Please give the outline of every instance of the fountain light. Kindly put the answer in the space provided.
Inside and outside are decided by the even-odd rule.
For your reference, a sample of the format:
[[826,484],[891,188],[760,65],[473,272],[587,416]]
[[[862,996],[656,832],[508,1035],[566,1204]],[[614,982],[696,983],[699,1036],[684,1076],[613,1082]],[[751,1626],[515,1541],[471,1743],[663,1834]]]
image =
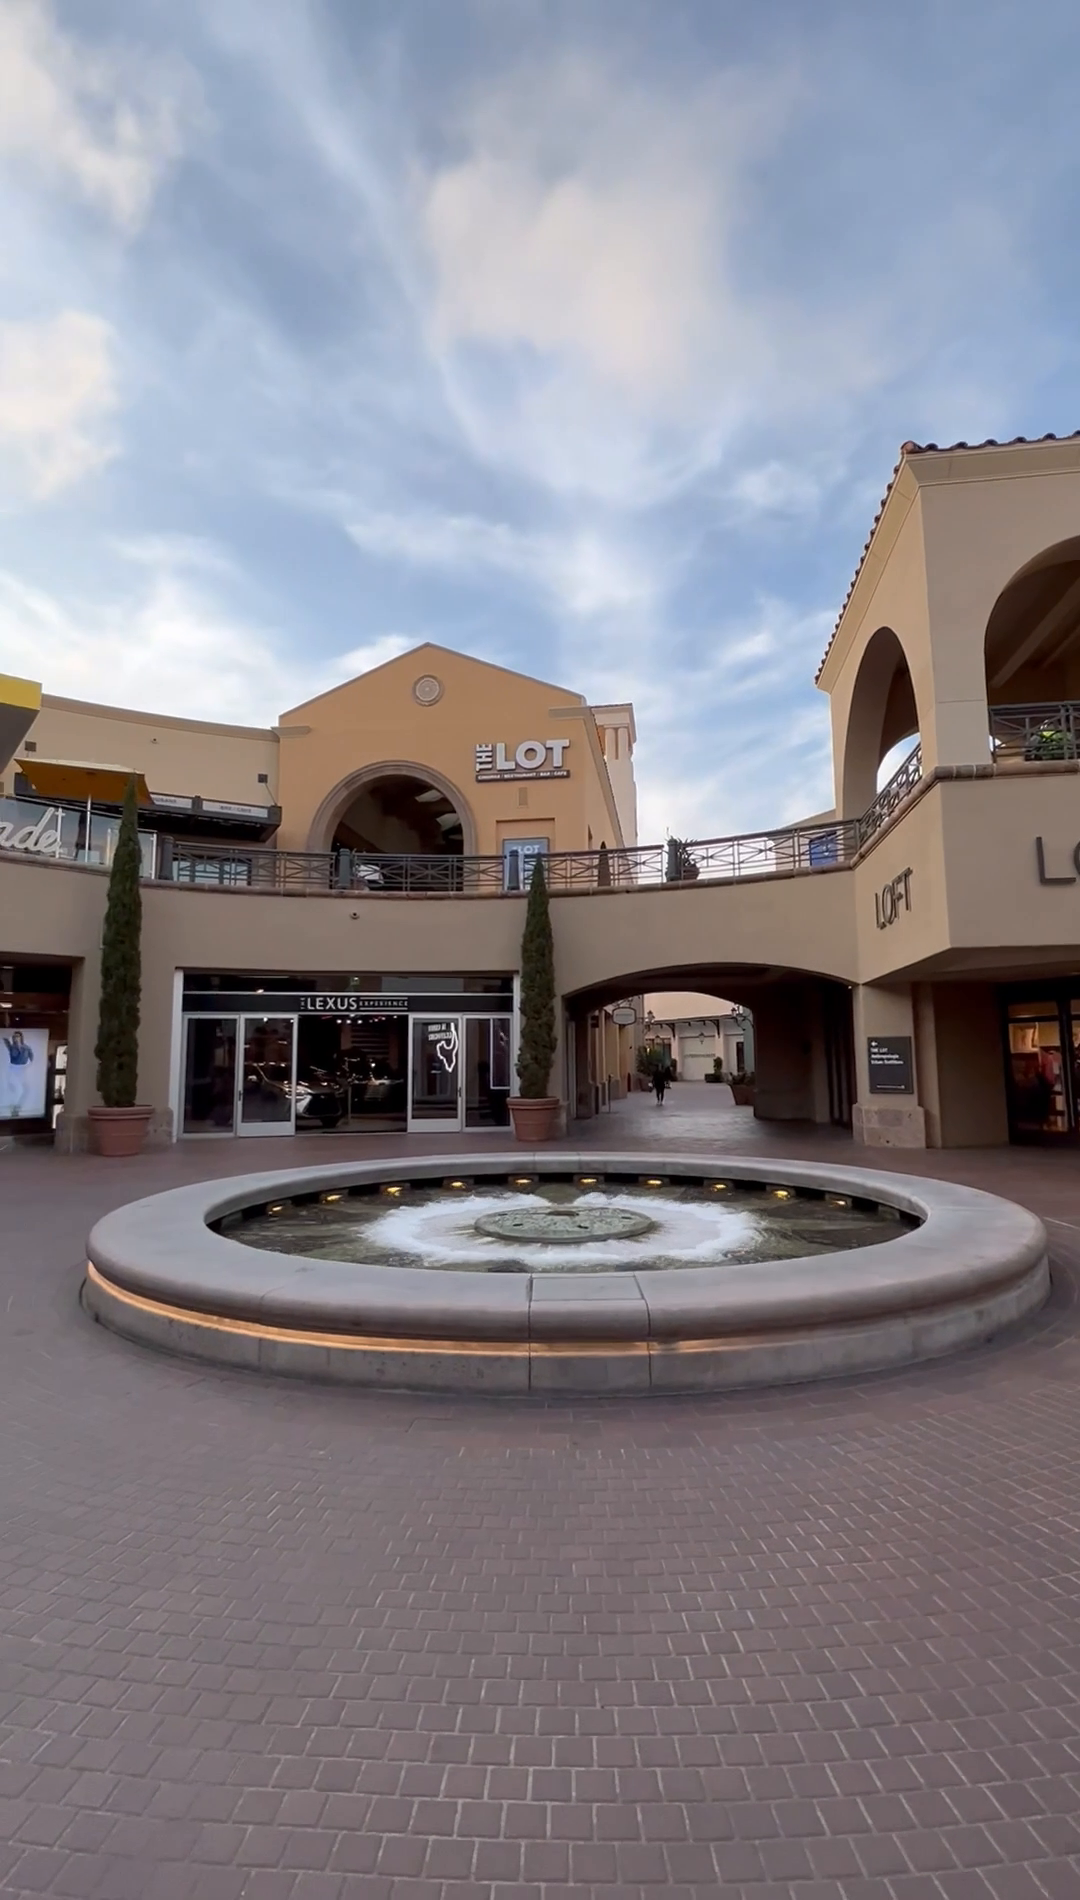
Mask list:
[[319,1197],[322,1204],[330,1205],[340,1202],[343,1198],[343,1194],[339,1191],[323,1192]]
[[576,1185],[580,1187],[594,1187],[600,1184],[601,1177],[594,1175],[581,1175],[576,1178]]
[[384,1184],[381,1191],[386,1196],[392,1198],[400,1197],[405,1191],[404,1185],[400,1184]]
[[712,1192],[720,1193],[729,1191],[731,1185],[726,1181],[714,1181],[709,1185]]
[[464,1179],[458,1178],[444,1180],[444,1187],[451,1190],[464,1190],[469,1186],[469,1182]]
[[274,1216],[282,1214],[285,1210],[285,1202],[280,1202],[267,1205],[265,1211],[267,1215]]
[[780,1200],[784,1200],[792,1198],[793,1191],[789,1188],[781,1186],[771,1186],[768,1191],[772,1197]]
[[536,1185],[536,1177],[528,1175],[521,1175],[511,1178],[511,1185],[521,1188],[530,1187]]
[[667,1184],[664,1179],[660,1177],[641,1177],[641,1184],[651,1188],[659,1188]]
[[849,1208],[851,1204],[850,1198],[842,1195],[829,1195],[826,1200],[830,1206],[841,1208]]

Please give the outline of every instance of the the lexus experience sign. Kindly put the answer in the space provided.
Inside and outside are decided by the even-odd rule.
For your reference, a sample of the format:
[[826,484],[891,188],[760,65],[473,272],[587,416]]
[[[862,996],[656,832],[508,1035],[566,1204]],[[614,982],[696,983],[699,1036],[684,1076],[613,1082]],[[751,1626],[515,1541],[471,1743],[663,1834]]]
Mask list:
[[570,741],[566,739],[525,739],[511,750],[505,742],[480,742],[475,746],[475,775],[477,782],[494,782],[506,780],[568,778],[570,773],[564,762]]

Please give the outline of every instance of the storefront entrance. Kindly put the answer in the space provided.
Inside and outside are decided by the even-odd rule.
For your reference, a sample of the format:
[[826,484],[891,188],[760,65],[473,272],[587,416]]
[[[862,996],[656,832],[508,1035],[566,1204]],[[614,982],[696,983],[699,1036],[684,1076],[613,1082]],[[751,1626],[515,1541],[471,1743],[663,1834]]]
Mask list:
[[418,1014],[410,1018],[410,1088],[408,1126],[410,1132],[435,1129],[447,1132],[507,1126],[509,1121],[511,1022],[510,1016],[426,1016]]
[[323,1131],[354,1132],[456,1132],[508,1126],[511,1079],[512,1015],[490,995],[364,997],[345,992],[260,993],[274,1013],[246,1008],[243,992],[222,993],[216,1009],[207,993],[184,993],[178,1131],[186,1136],[252,1136]]
[[1059,1143],[1080,1140],[1080,978],[1065,983],[1008,989],[1003,997],[1010,1138],[1017,1142]]

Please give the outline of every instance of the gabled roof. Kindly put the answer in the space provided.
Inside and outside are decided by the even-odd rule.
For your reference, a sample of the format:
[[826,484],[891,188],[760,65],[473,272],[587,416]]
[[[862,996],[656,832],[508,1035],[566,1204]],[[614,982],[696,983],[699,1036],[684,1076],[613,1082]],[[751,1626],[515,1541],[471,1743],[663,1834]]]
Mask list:
[[815,678],[819,682],[830,654],[844,614],[856,587],[879,524],[904,462],[918,456],[931,453],[950,454],[961,452],[1080,440],[1080,430],[1061,436],[1049,433],[1037,438],[1018,436],[1004,443],[992,437],[977,443],[958,441],[951,444],[904,442],[859,558],[854,574],[845,596]]
[[308,700],[288,709],[279,716],[279,725],[318,702],[325,700],[362,680],[373,678],[387,670],[400,668],[407,663],[414,663],[423,655],[442,655],[514,679],[525,680],[555,694],[569,698],[576,704],[585,705],[584,696],[566,687],[519,673],[510,668],[431,642],[425,642],[400,654],[363,673],[343,681],[314,695]]

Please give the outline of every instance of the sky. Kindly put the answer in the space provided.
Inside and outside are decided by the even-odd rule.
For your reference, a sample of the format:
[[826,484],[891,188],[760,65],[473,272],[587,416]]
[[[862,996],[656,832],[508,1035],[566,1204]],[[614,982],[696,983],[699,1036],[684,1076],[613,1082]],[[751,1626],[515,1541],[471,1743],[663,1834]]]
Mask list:
[[71,697],[258,725],[331,685],[428,639],[637,710],[641,838],[717,836],[787,822],[831,804],[827,704],[812,680],[902,442],[1064,433],[1080,425],[1078,8],[1068,0],[910,0],[902,9],[843,0],[235,0],[0,0],[0,666]]

